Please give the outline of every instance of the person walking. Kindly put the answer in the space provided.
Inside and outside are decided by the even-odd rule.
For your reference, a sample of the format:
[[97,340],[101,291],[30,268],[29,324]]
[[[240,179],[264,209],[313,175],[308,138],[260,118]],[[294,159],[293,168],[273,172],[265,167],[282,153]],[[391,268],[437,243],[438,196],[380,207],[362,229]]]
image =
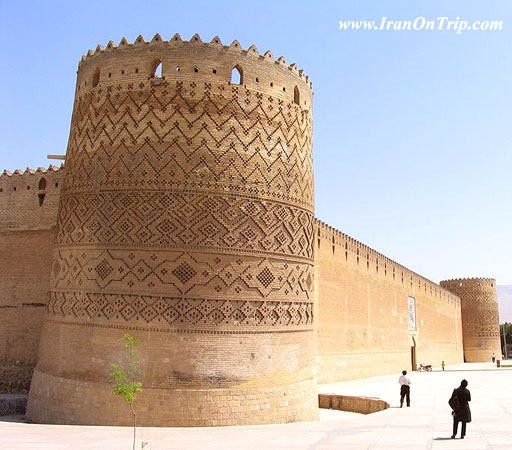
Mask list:
[[491,356],[492,362],[494,365],[496,358],[495,353],[493,352]]
[[464,378],[461,382],[460,386],[453,391],[452,396],[456,396],[458,399],[460,407],[455,411],[452,412],[453,418],[453,433],[451,437],[454,440],[457,433],[458,427],[458,423],[462,421],[461,432],[461,439],[464,439],[466,432],[466,424],[471,422],[471,413],[469,405],[471,398],[470,392],[467,388],[468,383]]
[[398,381],[401,387],[400,390],[400,408],[404,407],[403,406],[404,398],[405,396],[406,400],[407,407],[410,407],[410,387],[411,383],[410,379],[406,376],[408,371],[404,370],[403,369],[401,377],[400,376]]
[[444,359],[441,364],[442,368],[442,371],[446,370],[445,369],[445,364]]

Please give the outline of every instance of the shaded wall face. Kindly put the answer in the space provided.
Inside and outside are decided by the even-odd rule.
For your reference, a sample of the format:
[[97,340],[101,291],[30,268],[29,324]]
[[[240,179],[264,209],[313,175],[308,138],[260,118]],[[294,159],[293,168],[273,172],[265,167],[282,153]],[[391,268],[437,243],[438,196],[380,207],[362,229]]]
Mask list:
[[484,362],[491,361],[491,354],[495,354],[496,358],[501,359],[501,350],[499,328],[499,309],[497,300],[495,279],[486,278],[475,278],[471,279],[459,279],[442,281],[440,285],[461,297],[461,307],[464,343],[464,357],[466,362]]
[[[415,346],[416,364],[451,364],[462,362],[462,334],[459,302],[458,298],[345,235],[319,223],[320,237],[315,240],[315,358],[318,382],[325,383],[378,375],[412,369],[411,347]],[[414,298],[415,321],[409,322],[409,297]]]
[[[292,101],[212,77],[212,67],[231,68],[239,63],[240,50],[194,45],[171,48],[165,44],[114,51],[85,62],[80,71],[61,198],[48,315],[43,334],[40,357],[31,390],[28,413],[32,420],[65,423],[130,424],[130,417],[109,406],[111,394],[106,383],[110,363],[120,359],[121,337],[126,331],[140,338],[144,374],[141,425],[224,425],[316,419],[317,405],[313,365],[313,188],[311,150],[311,113]],[[157,55],[164,61],[163,79],[154,80],[147,71],[141,80],[107,80],[92,89],[84,83],[97,65],[104,72],[136,69],[147,70]],[[268,69],[289,91],[298,81],[288,68],[271,63]],[[246,78],[263,63],[258,57],[245,57],[242,71]],[[82,388],[60,399],[69,379]],[[92,413],[84,404],[83,391],[100,406]],[[174,408],[179,402],[201,404],[201,411]],[[158,411],[169,410],[167,414],[151,414],[151,404],[159,404]],[[215,395],[212,390],[219,388],[224,395]],[[211,74],[203,81],[200,73]]]
[[[27,393],[35,364],[50,282],[50,273],[59,191],[60,172],[56,173],[52,171],[48,173],[33,173],[6,175],[0,176],[0,362],[0,393]],[[44,196],[42,203],[39,196]]]

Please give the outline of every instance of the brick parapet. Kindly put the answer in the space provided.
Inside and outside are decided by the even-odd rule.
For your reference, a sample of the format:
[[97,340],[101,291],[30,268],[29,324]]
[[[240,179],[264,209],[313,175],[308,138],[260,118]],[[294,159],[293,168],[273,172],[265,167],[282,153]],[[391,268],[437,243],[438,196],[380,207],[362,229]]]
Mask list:
[[466,278],[457,278],[445,280],[439,282],[444,286],[452,288],[460,287],[464,286],[465,287],[479,287],[483,289],[487,288],[494,289],[496,288],[496,281],[494,278],[478,277],[470,277]]
[[[111,40],[106,47],[97,46],[96,51],[89,50],[79,63],[76,92],[78,98],[95,87],[115,86],[128,80],[133,83],[151,81],[156,85],[165,82],[173,83],[179,81],[230,85],[231,70],[236,67],[241,70],[243,88],[260,92],[291,102],[295,102],[295,87],[299,90],[300,107],[310,111],[312,104],[312,82],[296,64],[288,65],[283,57],[275,59],[270,50],[261,55],[254,45],[244,50],[236,40],[229,45],[223,45],[220,39],[216,36],[208,43],[202,41],[197,33],[188,41],[183,41],[177,33],[168,41],[164,41],[158,34],[148,43],[140,35],[132,45],[124,37],[117,47]],[[156,77],[154,72],[157,62],[162,62],[162,77]]]
[[409,269],[377,251],[318,219],[315,219],[316,235],[315,247],[318,247],[319,243],[323,242],[332,247],[334,253],[341,251],[341,257],[345,259],[347,263],[357,266],[362,270],[366,270],[370,272],[375,276],[386,278],[398,284],[404,285],[409,284],[409,288],[418,289],[440,298],[451,304],[460,305],[460,299],[456,294]]
[[49,229],[56,226],[58,205],[61,187],[60,182],[63,170],[51,164],[48,168],[41,167],[34,169],[28,168],[24,171],[16,170],[12,173],[5,170],[0,175],[0,215],[2,219],[0,223],[0,231],[13,231]]

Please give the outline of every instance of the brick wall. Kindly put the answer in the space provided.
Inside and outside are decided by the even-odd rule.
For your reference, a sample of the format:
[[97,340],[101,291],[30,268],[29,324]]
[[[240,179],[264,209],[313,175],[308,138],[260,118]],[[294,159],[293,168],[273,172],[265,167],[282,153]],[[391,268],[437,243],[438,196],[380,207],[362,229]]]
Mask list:
[[[415,345],[416,363],[440,365],[443,359],[447,365],[462,362],[462,337],[459,298],[375,251],[317,220],[317,233],[315,241],[315,359],[318,383],[325,383],[396,372],[412,369],[411,346]],[[409,330],[408,297],[414,297],[416,306],[416,330]]]
[[4,171],[0,178],[0,258],[0,392],[28,392],[33,369],[36,362],[37,352],[48,293],[59,191],[60,171],[50,166],[50,169],[27,170],[23,173],[18,171],[13,174]]

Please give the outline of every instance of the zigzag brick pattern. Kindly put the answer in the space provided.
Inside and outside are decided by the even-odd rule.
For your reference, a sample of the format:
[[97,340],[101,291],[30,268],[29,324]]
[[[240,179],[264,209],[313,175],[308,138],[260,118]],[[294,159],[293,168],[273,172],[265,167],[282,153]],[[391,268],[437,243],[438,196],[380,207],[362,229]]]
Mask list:
[[[190,91],[185,99],[178,82],[175,95],[170,95],[168,86],[151,87],[150,92],[133,93],[129,85],[125,94],[98,96],[87,94],[79,102],[72,132],[68,171],[77,175],[65,179],[59,215],[58,256],[54,265],[55,289],[90,288],[130,289],[142,285],[146,290],[194,295],[217,294],[254,298],[290,298],[311,303],[313,214],[308,208],[312,200],[312,184],[301,187],[298,181],[312,179],[311,158],[304,149],[311,148],[310,123],[295,105],[280,106],[271,116],[273,99],[263,106],[262,95],[255,95],[255,106],[246,99],[244,109],[238,97],[239,88],[233,88],[229,99],[220,107],[210,100],[207,88],[198,102],[192,102],[196,91]],[[117,250],[71,252],[66,249],[75,244],[108,246]],[[237,257],[204,256],[205,249],[225,254],[236,253]],[[149,125],[157,118],[164,131],[162,137]],[[219,117],[215,122],[205,111],[214,107]],[[148,254],[147,247],[167,251]],[[262,124],[263,131],[246,132]],[[246,135],[234,142],[231,136]],[[266,139],[253,141],[263,133]],[[221,183],[225,183],[225,193],[221,193]],[[126,109],[137,111],[127,116]],[[220,137],[215,139],[215,130],[219,131]],[[142,128],[137,134],[132,130]]]
[[[190,42],[141,42],[107,49],[84,59],[80,65],[58,217],[51,286],[39,362],[34,375],[28,414],[32,419],[45,422],[92,423],[73,395],[59,406],[51,397],[65,378],[90,382],[91,395],[101,401],[107,365],[103,354],[113,354],[125,329],[145,342],[144,379],[148,405],[160,389],[179,389],[175,399],[199,396],[206,405],[199,415],[186,410],[180,418],[142,417],[142,422],[152,426],[221,424],[261,423],[316,419],[317,409],[313,363],[313,239],[314,233],[311,100],[310,85],[295,68],[232,45],[204,44],[194,37]],[[226,389],[226,395],[242,399],[235,405],[218,404],[219,396],[210,396],[207,389]],[[112,415],[104,409],[101,424],[129,424],[129,416]],[[235,66],[247,81],[234,85],[225,79]],[[251,414],[255,407],[249,400],[255,394],[260,408],[273,408],[268,414]],[[161,78],[152,73],[156,60],[164,64]],[[83,344],[101,334],[99,349]],[[57,335],[63,347],[52,348]],[[56,384],[43,389],[43,379]],[[159,350],[148,345],[159,340]],[[270,76],[272,81],[257,89]]]

